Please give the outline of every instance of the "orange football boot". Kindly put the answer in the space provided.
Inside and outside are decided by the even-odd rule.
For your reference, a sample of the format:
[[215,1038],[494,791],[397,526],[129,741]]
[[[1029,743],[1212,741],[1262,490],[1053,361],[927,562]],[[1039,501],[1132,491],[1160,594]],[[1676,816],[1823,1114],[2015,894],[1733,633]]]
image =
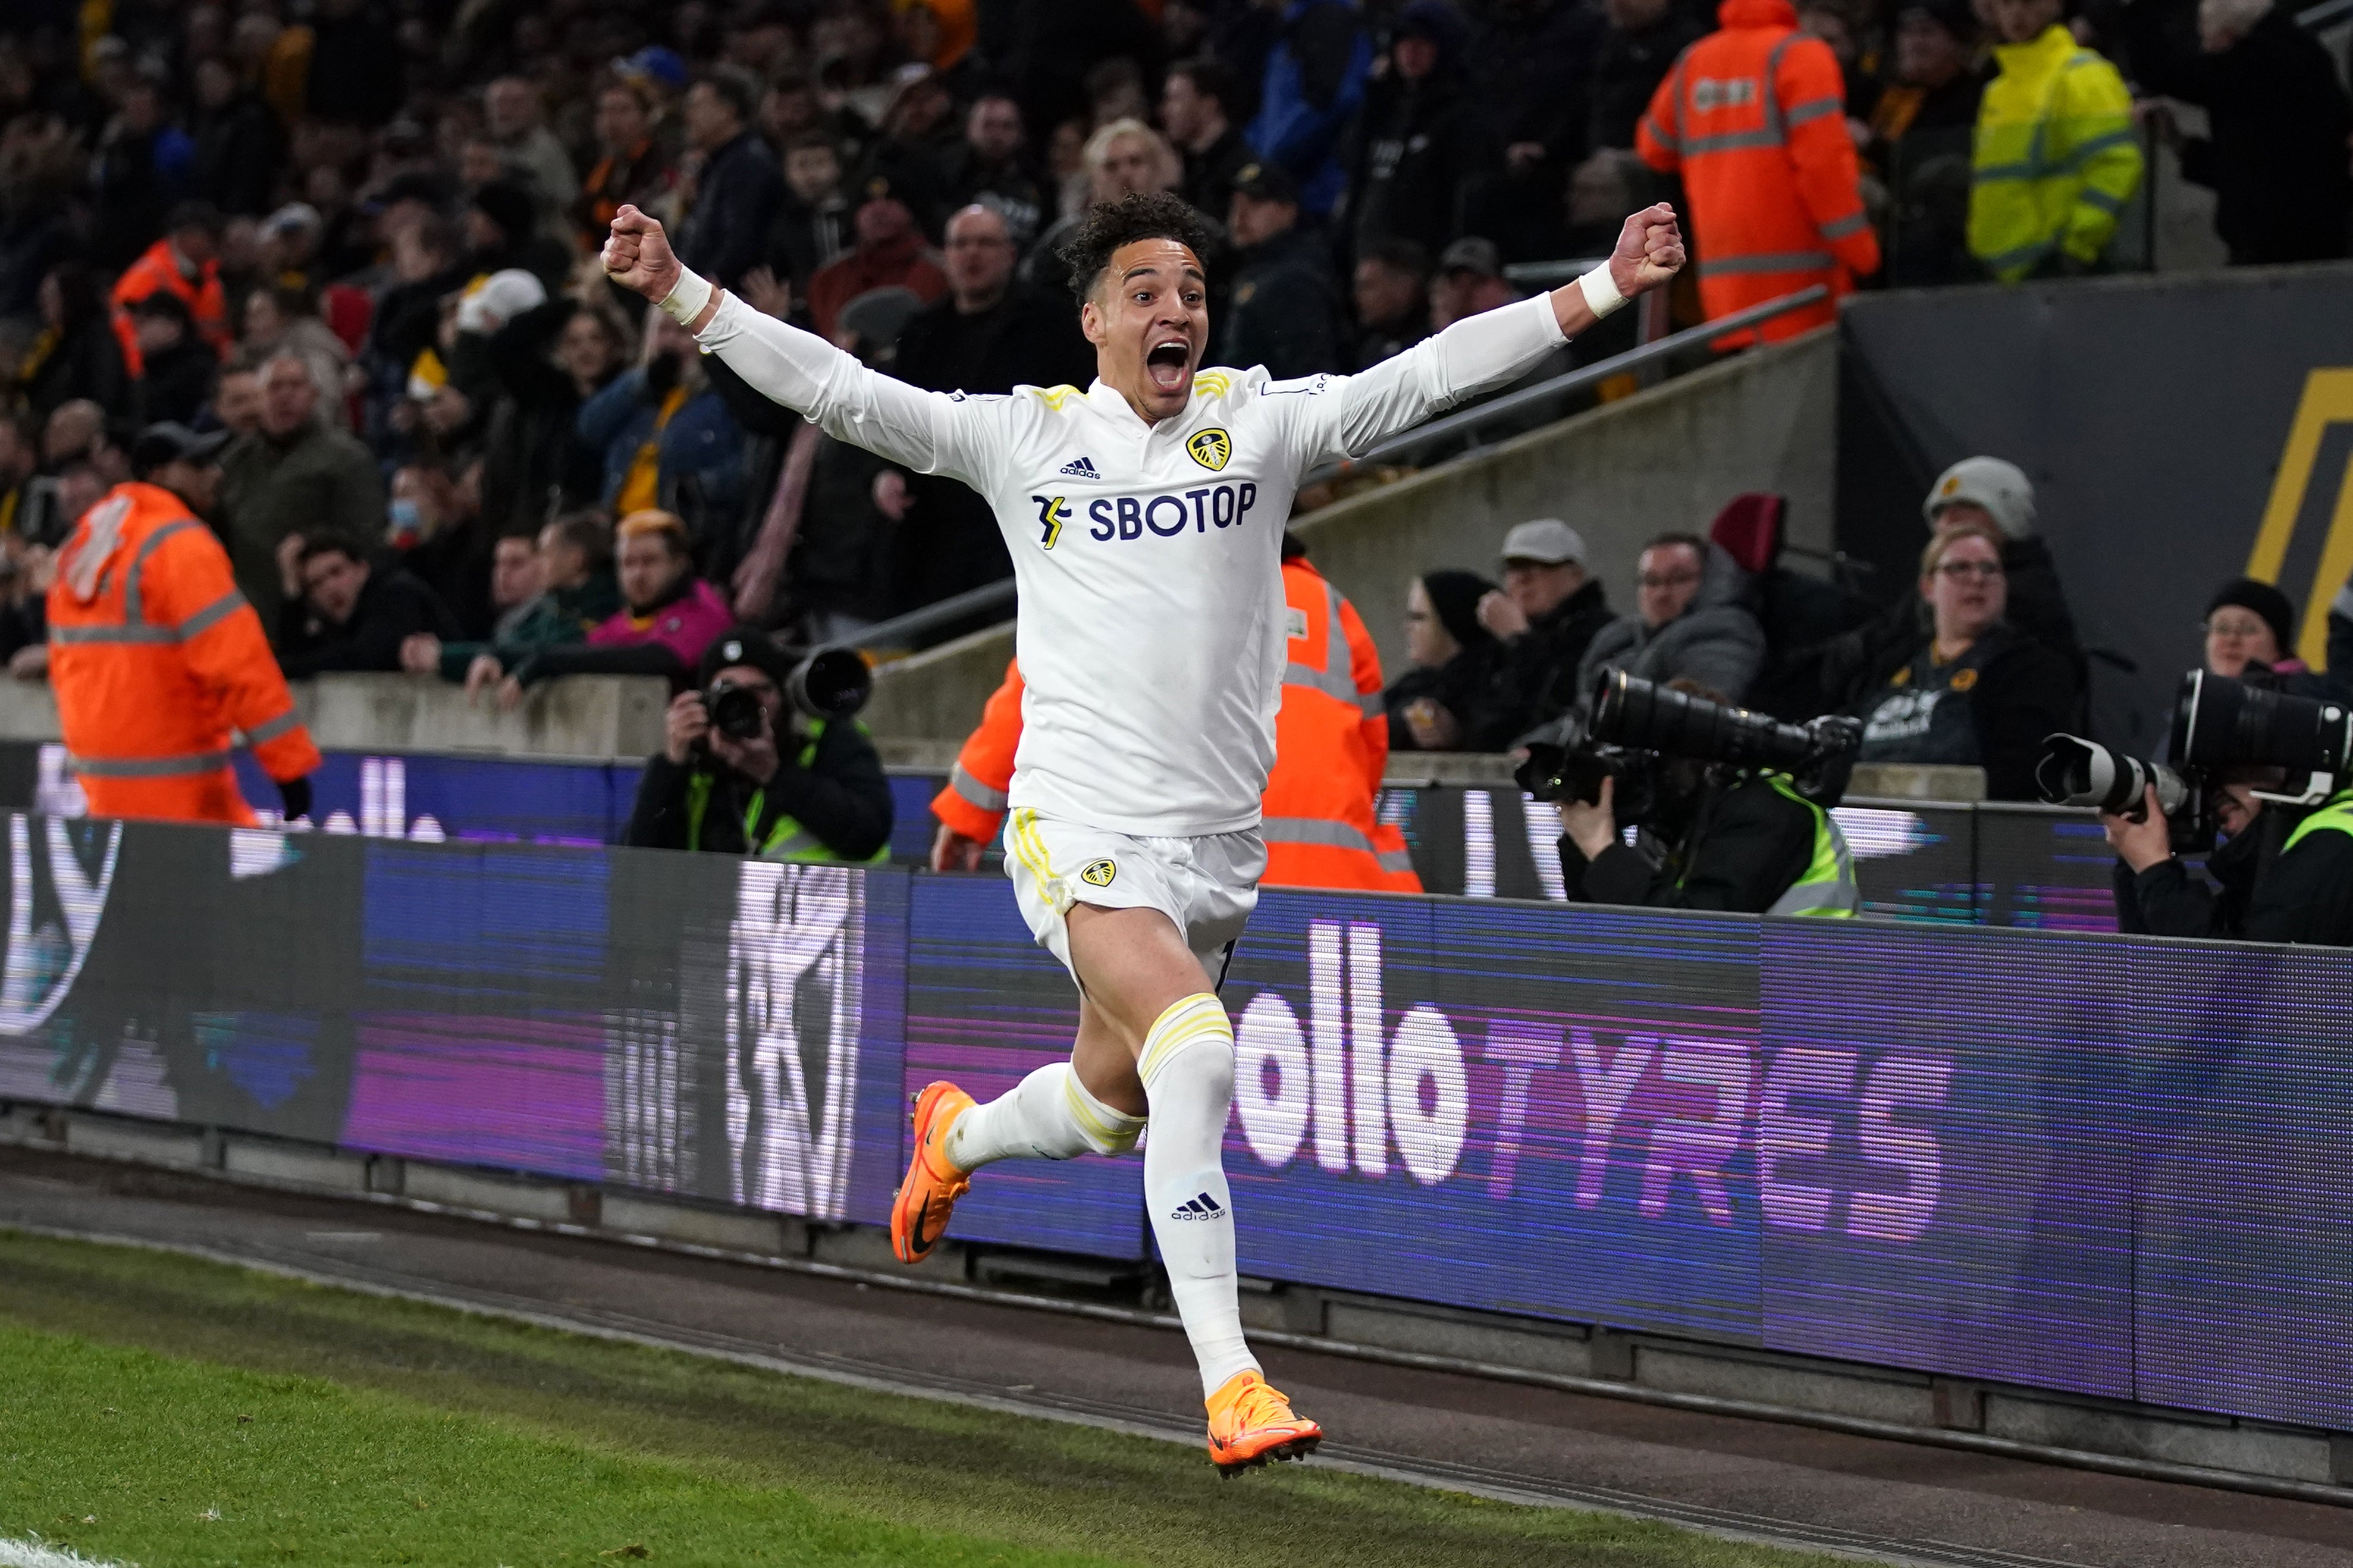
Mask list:
[[955,1119],[976,1104],[972,1097],[946,1081],[934,1081],[915,1097],[913,1118],[914,1150],[908,1171],[896,1193],[890,1231],[894,1254],[903,1264],[917,1265],[928,1256],[947,1225],[955,1202],[969,1190],[969,1173],[955,1167],[944,1153],[946,1137]]
[[1302,1459],[1317,1446],[1324,1434],[1318,1424],[1294,1414],[1285,1395],[1270,1386],[1258,1372],[1238,1372],[1208,1398],[1208,1452],[1223,1475],[1229,1479],[1246,1469],[1275,1460]]

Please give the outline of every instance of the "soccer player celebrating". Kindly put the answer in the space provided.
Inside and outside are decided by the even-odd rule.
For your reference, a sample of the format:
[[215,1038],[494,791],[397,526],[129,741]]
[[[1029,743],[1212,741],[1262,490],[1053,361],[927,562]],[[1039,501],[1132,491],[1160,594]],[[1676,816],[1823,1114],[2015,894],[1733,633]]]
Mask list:
[[1008,872],[1033,934],[1074,976],[1082,1000],[1073,1053],[984,1106],[945,1082],[925,1087],[914,1105],[915,1152],[892,1216],[896,1255],[911,1265],[928,1255],[976,1169],[1001,1159],[1125,1152],[1148,1125],[1144,1191],[1175,1300],[1203,1375],[1211,1457],[1226,1471],[1305,1454],[1323,1435],[1263,1379],[1240,1326],[1230,1198],[1219,1160],[1234,1073],[1232,1027],[1214,987],[1254,906],[1265,853],[1257,832],[1287,652],[1280,543],[1299,478],[1525,372],[1597,319],[1674,276],[1686,256],[1673,210],[1661,204],[1630,217],[1608,262],[1563,289],[1469,318],[1361,374],[1274,382],[1263,368],[1198,370],[1209,331],[1201,257],[1212,238],[1202,217],[1174,196],[1139,193],[1092,211],[1065,251],[1099,376],[1088,389],[1019,387],[1009,397],[922,392],[685,271],[656,219],[623,206],[602,254],[607,273],[657,302],[752,385],[836,436],[916,471],[961,479],[988,499],[1009,544],[1020,601],[1016,655],[1028,684],[1006,833]]

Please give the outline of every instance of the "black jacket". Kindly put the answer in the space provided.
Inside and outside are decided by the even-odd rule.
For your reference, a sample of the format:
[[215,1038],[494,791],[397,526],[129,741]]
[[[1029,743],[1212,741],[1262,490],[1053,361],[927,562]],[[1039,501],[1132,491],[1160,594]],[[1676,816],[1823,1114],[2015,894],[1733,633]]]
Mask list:
[[[707,757],[682,767],[659,753],[648,759],[622,842],[633,846],[748,853],[744,818],[755,794],[760,798],[754,832],[764,842],[780,817],[790,816],[841,860],[865,861],[888,843],[893,817],[890,786],[873,745],[856,723],[827,724],[807,768],[797,765],[798,743],[786,736],[779,747],[785,759],[765,788]],[[689,786],[699,772],[712,781],[699,842],[689,844]]]
[[1751,775],[1727,789],[1711,785],[1701,799],[1691,826],[1661,866],[1620,842],[1590,861],[1565,833],[1558,842],[1566,886],[1571,901],[1762,914],[1807,873],[1815,851],[1815,822],[1811,810],[1780,793],[1764,779]]
[[604,452],[578,440],[575,422],[583,400],[570,375],[552,363],[550,349],[578,307],[561,296],[513,318],[486,340],[484,364],[504,397],[491,416],[485,440],[481,510],[491,534],[536,532],[556,511],[596,504],[604,484]]
[[448,609],[428,587],[404,570],[381,563],[375,565],[348,620],[338,627],[317,620],[298,599],[281,604],[277,644],[280,667],[289,679],[303,679],[328,673],[398,671],[400,646],[408,635],[425,631],[445,640],[457,640],[459,629]]
[[199,111],[190,125],[195,144],[194,184],[195,192],[228,215],[260,214],[269,210],[275,192],[277,176],[286,156],[286,135],[274,111],[257,93],[243,89],[218,111]]
[[1410,666],[1385,690],[1384,698],[1392,751],[1420,750],[1404,716],[1404,709],[1419,699],[1431,698],[1456,718],[1463,738],[1446,749],[1459,749],[1471,742],[1473,722],[1491,683],[1501,652],[1500,645],[1491,637],[1463,648],[1442,667]]
[[1318,236],[1295,227],[1241,251],[1222,332],[1210,362],[1241,370],[1262,365],[1277,381],[1345,370],[1349,359],[1338,291]]
[[[1977,763],[1987,774],[1989,800],[2030,801],[2039,797],[2033,776],[2046,735],[2071,729],[2080,710],[2081,694],[2073,666],[2062,655],[2032,637],[2005,624],[1995,626],[1980,641],[1979,675],[1968,694],[1977,740]],[[1855,715],[1867,719],[1889,688],[1887,682],[1852,705]],[[1907,658],[1892,667],[1902,672],[1926,659],[1931,640],[1924,633]]]
[[1683,51],[1710,30],[1686,11],[1671,7],[1654,26],[1633,33],[1611,27],[1604,34],[1595,56],[1592,75],[1587,89],[1588,103],[1587,151],[1604,148],[1631,149],[1637,126],[1657,88]]
[[1475,178],[1501,162],[1501,148],[1493,144],[1470,92],[1453,71],[1444,69],[1412,84],[1391,75],[1371,85],[1352,141],[1347,217],[1356,255],[1388,238],[1405,238],[1418,243],[1434,259],[1462,231],[1464,196]]
[[[1927,636],[1927,609],[1915,590],[1908,591],[1863,625],[1830,641],[1806,655],[1819,664],[1821,690],[1817,713],[1847,707],[1883,686],[1891,675],[1915,656]],[[2060,655],[2070,666],[2078,698],[2086,683],[2087,662],[2047,544],[2036,537],[2005,539],[2002,552],[2008,591],[2005,621]],[[2080,715],[2071,714],[2068,724],[2080,723]]]
[[699,178],[693,207],[677,231],[676,252],[681,261],[714,283],[733,289],[744,272],[767,261],[770,232],[786,196],[786,186],[773,154],[761,137],[747,131],[723,145],[712,156]]
[[2143,89],[2202,106],[2209,111],[2211,137],[2187,140],[2181,149],[2182,174],[2217,192],[2216,228],[2235,263],[2284,263],[2346,256],[2347,223],[2353,190],[2347,154],[2353,108],[2327,50],[2286,8],[2274,7],[2232,47],[2219,54],[2205,53],[2197,44],[2194,3],[2169,6],[2146,0],[2124,8],[2134,75]]
[[141,417],[144,422],[173,421],[191,425],[209,397],[221,365],[218,355],[191,333],[172,347],[146,355],[139,384]]
[[2221,889],[2210,890],[2176,857],[2136,874],[2120,860],[2113,869],[2120,931],[2164,936],[2227,938],[2259,942],[2353,947],[2353,834],[2327,830],[2308,834],[2291,850],[2279,849],[2303,813],[2268,806],[2251,830],[2218,847],[2206,864]]
[[1235,123],[1201,153],[1183,153],[1184,176],[1178,193],[1190,204],[1222,226],[1227,221],[1234,181],[1241,170],[1254,161],[1256,156]]
[[1504,643],[1487,693],[1472,718],[1466,747],[1480,750],[1502,750],[1528,731],[1566,713],[1577,701],[1578,666],[1595,635],[1614,619],[1599,578],[1590,579],[1546,614],[1532,620],[1526,633]]

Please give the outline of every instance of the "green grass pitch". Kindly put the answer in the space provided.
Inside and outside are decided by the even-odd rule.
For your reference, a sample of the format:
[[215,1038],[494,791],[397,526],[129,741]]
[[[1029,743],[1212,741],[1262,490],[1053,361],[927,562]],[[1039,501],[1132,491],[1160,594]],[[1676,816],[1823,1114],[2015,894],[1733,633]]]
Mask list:
[[1207,1568],[1541,1563],[1619,1568],[1826,1568],[1834,1559],[1724,1542],[1669,1527],[1582,1512],[1521,1508],[1303,1466],[1221,1481],[1203,1454],[1164,1443],[765,1372],[739,1365],[326,1288],[174,1255],[0,1233],[0,1543],[39,1541],[97,1560],[161,1568],[240,1564],[1200,1564]]

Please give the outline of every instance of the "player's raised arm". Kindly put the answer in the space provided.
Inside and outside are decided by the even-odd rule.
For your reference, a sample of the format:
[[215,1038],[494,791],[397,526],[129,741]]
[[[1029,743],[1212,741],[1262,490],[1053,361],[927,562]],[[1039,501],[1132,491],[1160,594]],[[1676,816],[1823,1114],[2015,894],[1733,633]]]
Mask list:
[[831,435],[916,471],[976,480],[992,444],[976,427],[980,406],[926,392],[872,370],[822,339],[761,313],[684,268],[675,257],[660,223],[632,206],[623,205],[612,224],[601,259],[607,276],[653,302],[694,334],[702,348],[721,357],[744,382],[773,400],[806,415]]
[[1662,202],[1629,217],[1609,259],[1585,276],[1549,293],[1466,318],[1377,366],[1338,381],[1338,398],[1303,400],[1302,418],[1324,423],[1298,445],[1304,465],[1357,453],[1482,391],[1507,383],[1533,368],[1559,345],[1632,299],[1669,282],[1685,263],[1684,247],[1673,209]]

